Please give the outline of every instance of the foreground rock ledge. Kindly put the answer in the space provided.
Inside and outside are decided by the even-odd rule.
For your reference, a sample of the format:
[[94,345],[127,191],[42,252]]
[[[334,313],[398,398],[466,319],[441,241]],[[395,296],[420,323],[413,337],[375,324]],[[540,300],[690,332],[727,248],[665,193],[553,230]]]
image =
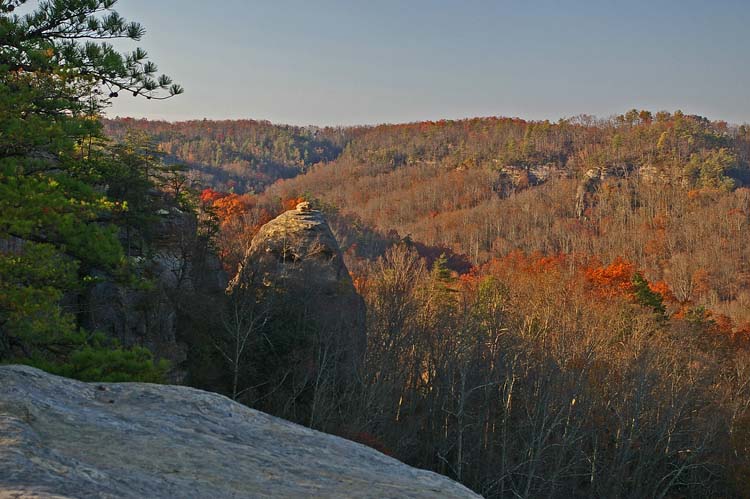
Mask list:
[[362,445],[297,425],[239,405],[222,396],[185,387],[133,383],[107,384],[82,383],[23,366],[0,366],[0,497],[88,498],[97,497],[137,498],[248,497],[361,497],[394,498],[479,497],[464,487],[436,473],[415,469]]

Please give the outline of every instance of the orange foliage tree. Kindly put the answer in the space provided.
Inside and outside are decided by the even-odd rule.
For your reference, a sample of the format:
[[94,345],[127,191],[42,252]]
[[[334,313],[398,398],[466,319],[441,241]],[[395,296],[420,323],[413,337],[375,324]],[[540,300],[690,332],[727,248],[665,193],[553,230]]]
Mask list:
[[218,227],[218,232],[216,240],[219,256],[225,269],[231,277],[234,274],[252,238],[257,232],[261,226],[273,218],[269,212],[263,208],[258,207],[257,198],[249,194],[225,193],[208,188],[201,192],[200,199],[205,213],[216,220]]
[[631,294],[633,290],[633,286],[632,282],[635,270],[633,264],[619,257],[610,264],[605,266],[599,265],[587,267],[584,271],[585,278],[594,294],[605,298],[617,296],[623,296]]
[[295,208],[300,203],[301,203],[307,200],[304,197],[300,196],[298,197],[294,197],[286,199],[282,199],[281,204],[284,211],[291,210]]

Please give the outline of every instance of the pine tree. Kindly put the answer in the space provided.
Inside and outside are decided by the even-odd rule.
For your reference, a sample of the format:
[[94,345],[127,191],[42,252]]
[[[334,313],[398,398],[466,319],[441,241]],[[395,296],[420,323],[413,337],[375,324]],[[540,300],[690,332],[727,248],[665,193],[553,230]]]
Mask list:
[[112,345],[96,335],[78,330],[73,315],[60,306],[62,296],[81,289],[90,279],[86,272],[94,266],[115,273],[123,273],[124,255],[112,217],[129,209],[125,202],[106,197],[107,186],[122,180],[117,174],[122,159],[112,154],[102,154],[100,112],[122,92],[150,99],[168,98],[183,91],[166,76],[156,76],[157,69],[141,48],[122,55],[104,40],[123,38],[139,40],[145,31],[138,23],[128,22],[112,9],[116,0],[48,0],[36,2],[36,7],[23,17],[14,12],[28,0],[0,0],[0,361],[25,361],[75,375],[74,363],[87,365],[88,378],[92,378],[96,362],[117,364],[116,357],[131,358],[123,364],[118,379],[139,379],[138,371],[148,370],[147,378],[153,380],[160,366],[154,366],[146,350],[112,350]]
[[667,312],[661,295],[650,288],[648,282],[640,273],[636,272],[633,276],[632,280],[633,290],[633,294],[640,305],[650,307],[655,312],[663,315]]

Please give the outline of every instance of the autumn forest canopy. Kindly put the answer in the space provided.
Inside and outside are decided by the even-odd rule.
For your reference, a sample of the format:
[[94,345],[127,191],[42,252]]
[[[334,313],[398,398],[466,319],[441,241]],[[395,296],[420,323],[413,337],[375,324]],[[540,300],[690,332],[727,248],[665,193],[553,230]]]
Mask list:
[[[584,116],[554,123],[505,118],[491,118],[347,128],[303,128],[251,121],[165,123],[126,119],[105,122],[110,135],[121,138],[135,130],[149,134],[166,161],[186,163],[195,181],[207,188],[202,198],[218,203],[222,224],[228,227],[243,219],[264,222],[290,200],[315,199],[340,226],[340,242],[354,259],[378,256],[389,243],[409,238],[430,262],[444,252],[459,274],[515,252],[543,256],[575,255],[608,263],[624,258],[651,280],[667,287],[678,304],[701,307],[732,318],[738,326],[748,323],[747,249],[741,236],[746,228],[747,188],[750,184],[750,128],[677,113],[633,110],[607,120]],[[221,248],[235,264],[241,256],[242,245],[229,257],[231,243]],[[230,239],[253,236],[244,225]]]
[[[748,409],[745,388],[750,340],[750,251],[746,236],[750,219],[750,128],[683,114],[633,110],[606,120],[583,116],[555,123],[493,118],[345,128],[303,128],[251,121],[165,123],[125,119],[104,122],[111,136],[122,138],[135,131],[147,134],[166,162],[184,163],[200,192],[201,207],[216,216],[215,246],[228,273],[233,275],[258,228],[279,213],[306,199],[324,211],[332,225],[354,282],[366,301],[368,345],[363,372],[366,396],[382,398],[363,407],[362,423],[354,431],[365,442],[410,462],[453,476],[488,496],[590,493],[600,496],[649,496],[690,483],[695,496],[713,495],[712,482],[736,491],[743,487],[743,463],[722,461],[714,452],[744,455]],[[628,483],[582,485],[599,473],[590,469],[593,453],[605,453],[600,476],[627,476]]]
[[[409,464],[445,474],[487,497],[748,497],[750,463],[750,127],[674,111],[634,109],[606,119],[583,115],[554,122],[495,117],[347,127],[305,127],[250,120],[172,122],[104,116],[113,99],[176,100],[183,91],[138,48],[121,53],[111,45],[112,38],[140,42],[146,30],[116,13],[114,0],[0,0],[0,363],[25,363],[80,380],[173,382],[222,393],[248,406],[369,445]],[[297,260],[303,291],[274,283],[253,269],[248,250],[264,225],[303,202],[322,213],[338,245],[346,272],[333,287],[357,290],[346,303],[365,335],[361,350],[351,341],[331,342],[331,317],[321,317],[314,272]]]

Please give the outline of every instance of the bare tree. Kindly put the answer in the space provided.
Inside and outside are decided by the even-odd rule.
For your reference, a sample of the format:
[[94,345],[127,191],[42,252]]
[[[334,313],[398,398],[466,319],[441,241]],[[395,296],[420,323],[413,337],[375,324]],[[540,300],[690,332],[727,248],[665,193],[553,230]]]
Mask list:
[[267,296],[261,299],[258,295],[258,273],[256,269],[245,269],[240,280],[234,287],[229,297],[229,303],[222,315],[222,323],[223,327],[213,339],[215,347],[227,363],[231,373],[231,398],[236,401],[248,388],[240,388],[240,378],[243,372],[248,369],[249,355],[250,351],[259,339],[270,317],[272,298]]

